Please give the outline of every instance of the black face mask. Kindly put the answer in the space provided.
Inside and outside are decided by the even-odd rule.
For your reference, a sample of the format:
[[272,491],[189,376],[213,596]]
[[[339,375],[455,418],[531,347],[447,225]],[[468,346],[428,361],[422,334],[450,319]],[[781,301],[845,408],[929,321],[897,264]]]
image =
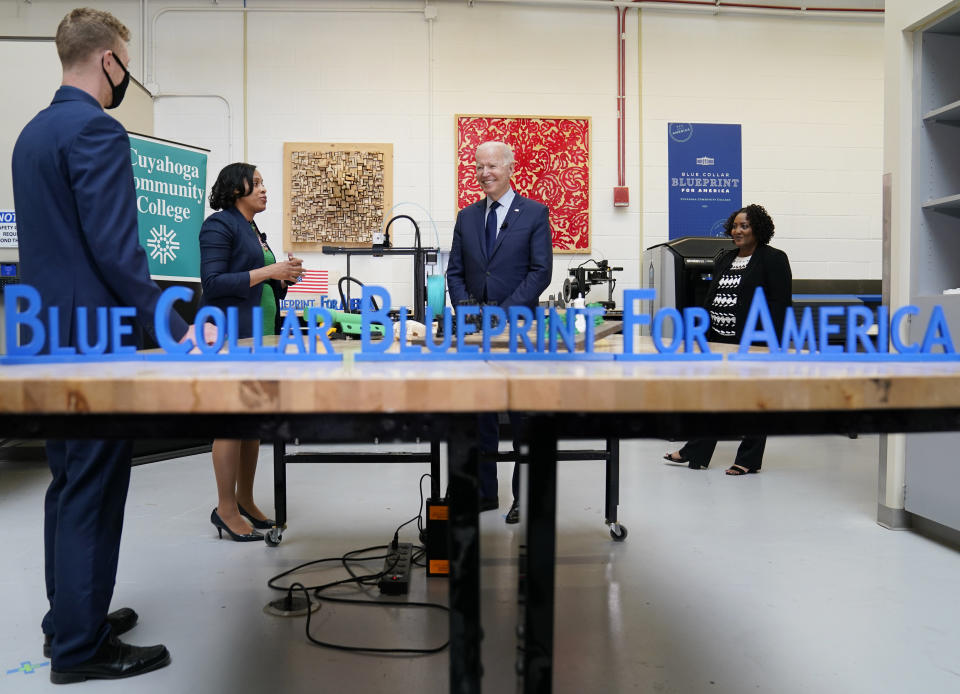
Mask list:
[[127,69],[115,54],[113,54],[114,59],[124,72],[124,76],[120,83],[115,85],[104,67],[102,58],[101,65],[102,69],[111,87],[112,93],[111,102],[104,107],[107,109],[113,109],[119,106],[123,99],[131,77]]

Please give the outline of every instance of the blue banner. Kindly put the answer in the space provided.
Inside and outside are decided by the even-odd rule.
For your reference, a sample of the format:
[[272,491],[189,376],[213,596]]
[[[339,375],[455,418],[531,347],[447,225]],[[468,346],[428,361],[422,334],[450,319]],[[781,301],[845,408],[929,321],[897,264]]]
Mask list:
[[723,224],[731,213],[742,206],[741,180],[742,174],[742,149],[741,126],[737,124],[668,123],[669,227],[669,240],[686,236],[720,236],[724,234]]

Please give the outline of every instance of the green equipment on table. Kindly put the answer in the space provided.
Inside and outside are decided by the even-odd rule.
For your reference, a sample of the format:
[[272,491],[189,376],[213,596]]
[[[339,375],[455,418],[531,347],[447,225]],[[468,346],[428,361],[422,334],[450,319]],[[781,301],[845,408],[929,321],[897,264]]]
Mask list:
[[[335,310],[330,310],[333,332],[331,337],[338,338],[360,338],[362,330],[362,314]],[[372,323],[370,327],[371,338],[379,339],[384,337],[384,327],[380,324],[376,323]]]

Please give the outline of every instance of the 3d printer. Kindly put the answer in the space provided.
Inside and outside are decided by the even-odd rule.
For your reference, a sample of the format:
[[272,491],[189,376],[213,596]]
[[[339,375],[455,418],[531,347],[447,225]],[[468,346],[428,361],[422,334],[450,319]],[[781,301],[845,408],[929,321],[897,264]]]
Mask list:
[[[396,215],[387,222],[383,231],[374,233],[372,246],[368,248],[333,246],[322,246],[323,254],[346,254],[346,278],[362,286],[362,282],[352,277],[350,270],[351,257],[355,255],[371,255],[375,257],[409,255],[413,257],[413,319],[420,323],[425,322],[425,309],[429,301],[433,306],[435,314],[442,310],[444,299],[442,280],[432,290],[428,289],[428,280],[426,276],[426,264],[437,262],[439,247],[424,247],[421,243],[419,226],[413,218],[408,215]],[[415,245],[411,247],[394,247],[391,243],[389,233],[390,226],[398,219],[407,219],[412,223],[415,233]],[[350,285],[348,281],[346,295],[341,292],[341,305],[348,306],[350,302]]]
[[[608,300],[596,302],[608,310],[615,309],[615,302],[613,298],[613,292],[616,282],[613,276],[614,271],[623,271],[623,267],[612,267],[606,259],[599,261],[589,259],[577,267],[568,269],[570,277],[564,280],[562,291],[562,297],[565,303],[569,303],[581,295],[586,297],[591,286],[597,286],[606,283],[608,287]],[[593,263],[595,267],[589,267],[587,263]]]

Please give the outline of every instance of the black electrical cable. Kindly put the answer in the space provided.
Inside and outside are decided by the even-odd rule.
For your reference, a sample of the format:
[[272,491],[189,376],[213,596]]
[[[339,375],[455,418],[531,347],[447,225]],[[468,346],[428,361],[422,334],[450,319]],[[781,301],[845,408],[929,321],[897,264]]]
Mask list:
[[[339,557],[333,557],[314,560],[306,562],[272,577],[268,581],[267,586],[273,590],[286,591],[289,587],[276,585],[275,582],[283,578],[310,566],[330,562],[342,562],[350,553]],[[339,585],[350,583],[355,583],[362,578],[374,578],[378,580],[383,573],[380,573],[336,581],[318,586],[307,586],[307,590],[324,590]],[[386,549],[388,545],[380,545],[352,551],[352,553],[358,553],[375,550]],[[365,561],[374,560],[384,560],[388,555],[386,554],[364,558]]]
[[[385,567],[383,571],[371,574],[356,574],[350,564],[386,559],[390,553],[368,556],[358,556],[372,551],[396,549],[400,530],[414,520],[418,521],[418,528],[422,528],[422,516],[424,501],[422,485],[424,478],[431,476],[426,472],[419,480],[420,502],[418,515],[397,526],[391,545],[380,545],[349,551],[340,556],[309,561],[274,576],[266,584],[273,590],[286,591],[290,597],[295,589],[302,592],[308,604],[305,627],[305,635],[310,642],[323,647],[350,652],[407,655],[424,655],[436,653],[446,649],[449,644],[449,638],[439,646],[427,648],[384,648],[339,644],[319,640],[310,635],[311,612],[309,608],[312,603],[310,593],[318,600],[364,606],[436,609],[449,613],[449,607],[438,603],[399,601],[384,601],[337,597],[320,594],[325,590],[340,585],[353,584],[361,588],[377,583],[381,577],[390,572],[393,567]],[[335,561],[340,563],[351,577],[315,586],[307,586],[295,581],[289,586],[277,586],[277,581],[307,567]],[[425,555],[425,547],[416,546],[411,556],[411,563],[424,568],[426,564],[420,562]]]
[[[432,648],[415,649],[411,648],[381,648],[366,646],[353,646],[322,641],[313,637],[310,633],[310,625],[312,612],[307,610],[305,632],[307,638],[310,642],[323,647],[350,652],[357,652],[391,654],[424,655],[440,652],[446,649],[449,644],[449,638],[440,645]],[[417,607],[438,609],[449,612],[449,607],[433,603],[409,602],[382,603],[325,596],[324,601],[352,603],[369,606]],[[307,588],[303,587],[302,591],[306,600],[310,600]]]
[[418,536],[423,543],[425,530],[423,523],[424,496],[423,491],[423,479],[432,477],[431,473],[424,473],[421,477],[418,484],[418,489],[420,496],[420,512],[416,518],[418,531]]
[[[361,288],[365,286],[363,282],[358,279],[351,276],[345,275],[338,280],[338,290],[342,308],[345,313],[351,313],[350,307],[348,306],[343,289],[344,282],[353,282],[359,285]],[[379,311],[379,307],[375,298],[371,296],[372,307],[374,311]]]
[[425,478],[432,478],[431,473],[424,473],[420,479],[418,485],[420,496],[420,504],[421,514],[418,515],[418,525],[419,537],[423,538],[424,529],[422,519],[422,511],[424,504],[424,499],[422,483]]
[[420,232],[419,226],[414,218],[408,215],[403,214],[392,217],[386,224],[384,231],[385,244],[388,244],[389,234],[389,229],[393,222],[399,219],[408,219],[413,224],[415,231],[415,246],[418,250],[422,248]]

